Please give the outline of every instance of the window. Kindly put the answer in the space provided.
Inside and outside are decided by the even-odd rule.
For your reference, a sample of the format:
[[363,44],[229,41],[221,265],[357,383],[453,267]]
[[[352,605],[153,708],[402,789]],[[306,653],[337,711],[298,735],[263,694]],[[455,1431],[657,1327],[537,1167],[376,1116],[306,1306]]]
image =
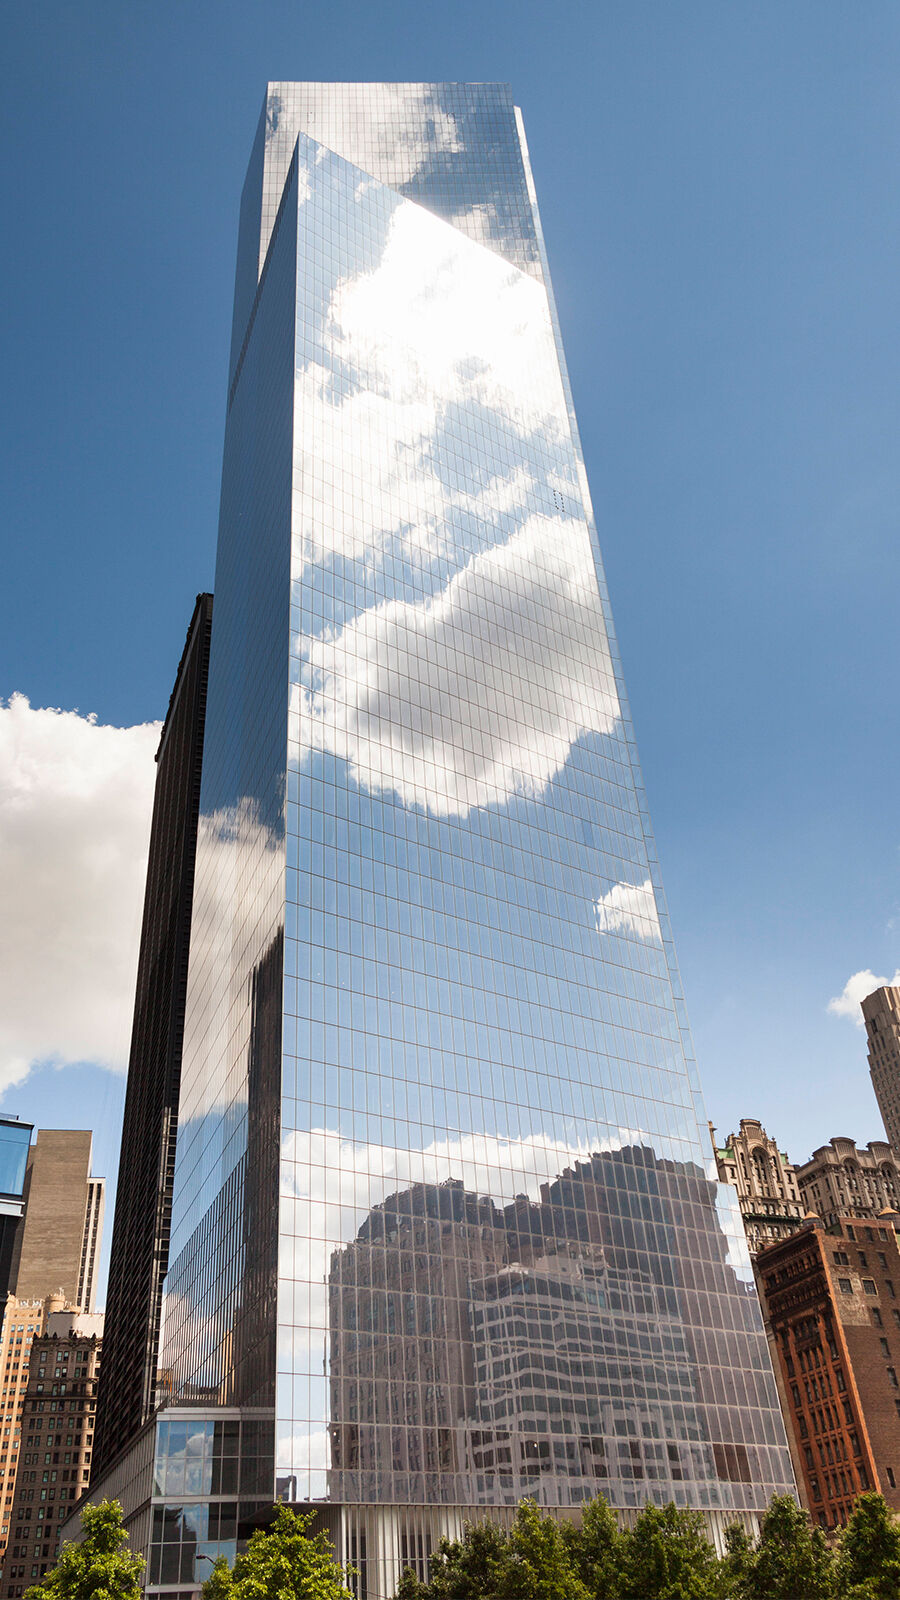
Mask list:
[[852,1285],[850,1280],[845,1278],[838,1278],[838,1284],[840,1292],[845,1295],[850,1295],[852,1292]]
[[879,1342],[880,1342],[881,1353],[886,1359],[890,1359],[890,1351],[888,1341],[882,1337]]
[[893,1367],[888,1367],[886,1370],[889,1381],[894,1388],[898,1387],[898,1381],[896,1371]]
[[859,1251],[858,1254],[860,1268],[867,1269],[868,1265],[866,1256],[864,1252]]
[[863,1288],[866,1295],[873,1296],[877,1294],[876,1286],[873,1280],[863,1279]]
[[889,1484],[892,1488],[896,1488],[896,1482],[894,1470],[890,1467],[886,1467],[886,1472]]
[[872,1308],[871,1313],[873,1324],[877,1327],[883,1327],[882,1317],[879,1309],[877,1308]]
[[894,1285],[892,1281],[885,1279],[885,1287],[891,1298],[896,1298],[896,1294]]

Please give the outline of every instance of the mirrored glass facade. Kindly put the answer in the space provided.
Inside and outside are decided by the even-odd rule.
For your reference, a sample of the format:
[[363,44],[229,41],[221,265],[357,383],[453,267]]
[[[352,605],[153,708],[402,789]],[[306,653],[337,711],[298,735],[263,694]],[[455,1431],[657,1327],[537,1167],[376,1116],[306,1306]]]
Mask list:
[[270,85],[242,203],[163,1360],[175,1406],[231,1407],[269,1442],[270,1480],[260,1493],[337,1507],[507,1507],[524,1494],[569,1509],[602,1490],[619,1507],[672,1499],[713,1512],[758,1509],[793,1480],[735,1196],[716,1184],[621,676],[520,121],[504,85]]

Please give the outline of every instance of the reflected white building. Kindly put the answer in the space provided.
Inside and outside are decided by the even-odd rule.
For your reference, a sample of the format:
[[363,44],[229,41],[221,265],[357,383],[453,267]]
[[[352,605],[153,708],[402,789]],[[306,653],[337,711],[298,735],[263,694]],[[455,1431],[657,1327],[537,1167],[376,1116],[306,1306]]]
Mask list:
[[[503,84],[270,84],[242,202],[162,1365],[172,1386],[166,1437],[194,1410],[185,1448],[225,1417],[238,1423],[236,1515],[189,1516],[191,1497],[163,1504],[157,1527],[191,1527],[177,1562],[154,1556],[155,1589],[175,1570],[184,1592],[214,1526],[240,1529],[274,1494],[320,1508],[344,1555],[357,1559],[367,1600],[390,1595],[400,1566],[474,1511],[502,1513],[537,1478],[543,1503],[568,1510],[600,1488],[624,1506],[674,1493],[716,1519],[755,1512],[792,1482],[774,1383],[733,1202],[704,1155],[701,1105],[550,288],[521,120]],[[464,1195],[466,1215],[426,1221],[386,1226],[392,1195]],[[522,1322],[535,1380],[530,1411],[514,1425],[510,1341]],[[548,1332],[564,1324],[572,1349],[549,1429]],[[216,1496],[208,1473],[196,1504]]]

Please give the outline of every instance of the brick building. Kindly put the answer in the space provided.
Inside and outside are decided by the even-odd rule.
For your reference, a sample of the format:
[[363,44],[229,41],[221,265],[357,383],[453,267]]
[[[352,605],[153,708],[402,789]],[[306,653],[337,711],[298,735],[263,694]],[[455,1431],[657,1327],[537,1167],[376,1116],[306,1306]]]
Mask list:
[[54,1565],[58,1550],[60,1525],[85,1490],[89,1481],[103,1322],[103,1314],[83,1314],[71,1310],[49,1312],[44,1333],[33,1338],[21,1424],[21,1449],[7,1549],[0,1576],[0,1600],[19,1600],[24,1591]]
[[6,1297],[0,1329],[0,1415],[2,1419],[2,1436],[0,1446],[0,1560],[8,1540],[21,1442],[21,1421],[28,1376],[30,1353],[34,1338],[43,1332],[48,1306],[54,1304],[57,1308],[64,1304],[61,1297],[51,1302],[19,1300],[11,1294]]
[[823,1528],[839,1526],[847,1520],[856,1495],[869,1488],[879,1489],[892,1509],[900,1512],[900,1250],[897,1240],[900,1214],[886,1213],[866,1224],[855,1217],[839,1217],[827,1234],[819,1218],[809,1218],[800,1230],[761,1251],[755,1263],[797,1478],[805,1504]]

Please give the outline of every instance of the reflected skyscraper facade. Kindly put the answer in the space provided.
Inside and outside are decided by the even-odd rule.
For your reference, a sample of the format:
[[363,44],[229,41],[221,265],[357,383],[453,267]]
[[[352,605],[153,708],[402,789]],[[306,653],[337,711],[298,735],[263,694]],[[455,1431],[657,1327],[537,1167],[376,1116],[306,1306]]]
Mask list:
[[[521,120],[504,85],[270,84],[242,200],[162,1364],[172,1412],[205,1410],[211,1439],[226,1417],[253,1440],[242,1516],[270,1495],[321,1505],[369,1596],[388,1594],[399,1566],[472,1509],[510,1506],[522,1492],[567,1509],[602,1489],[620,1506],[674,1497],[715,1517],[758,1510],[793,1481],[734,1195],[715,1186],[700,1130],[705,1127],[562,354]],[[159,1526],[191,1523],[173,1504]]]

